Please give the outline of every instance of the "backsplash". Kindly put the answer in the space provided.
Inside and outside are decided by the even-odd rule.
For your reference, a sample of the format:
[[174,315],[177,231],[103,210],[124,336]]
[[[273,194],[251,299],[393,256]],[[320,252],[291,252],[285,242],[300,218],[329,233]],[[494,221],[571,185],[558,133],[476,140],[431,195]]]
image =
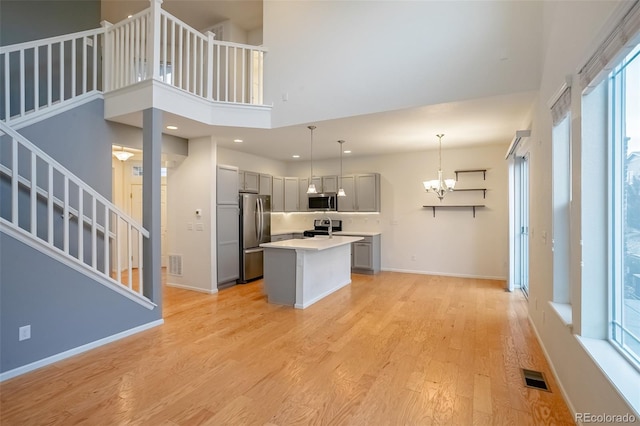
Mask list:
[[329,217],[332,219],[341,219],[343,222],[343,231],[349,231],[372,232],[381,232],[382,228],[382,218],[380,214],[376,213],[365,214],[363,213],[339,213],[333,212],[329,213],[317,212],[303,212],[289,213],[271,212],[271,222],[272,232],[277,232],[281,230],[296,230],[300,231],[312,229],[314,220]]

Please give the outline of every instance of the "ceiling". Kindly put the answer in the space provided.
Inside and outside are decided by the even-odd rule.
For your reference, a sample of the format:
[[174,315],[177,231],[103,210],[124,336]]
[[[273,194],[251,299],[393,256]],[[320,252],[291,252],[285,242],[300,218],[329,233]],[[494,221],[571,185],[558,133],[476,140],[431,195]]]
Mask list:
[[[336,119],[265,130],[261,129],[211,126],[166,113],[164,115],[164,125],[175,125],[179,130],[164,130],[165,133],[185,138],[191,138],[211,135],[219,146],[281,161],[308,161],[310,154],[310,132],[306,127],[311,124],[318,126],[314,133],[314,159],[335,158],[339,156],[338,140],[345,140],[344,149],[351,151],[351,156],[365,156],[438,149],[436,134],[444,133],[443,148],[503,144],[506,148],[514,137],[516,131],[529,128],[531,113],[536,97],[536,92],[524,92],[487,98],[468,100]],[[262,27],[262,2],[242,0],[212,1],[164,0],[162,7],[196,28],[203,29],[229,18],[248,31]],[[103,18],[113,23],[148,6],[148,1],[128,1],[104,0],[103,5]],[[117,122],[140,127],[142,120],[141,113],[118,117]],[[233,143],[234,139],[242,139],[243,143]],[[291,157],[295,154],[301,157],[297,160]]]

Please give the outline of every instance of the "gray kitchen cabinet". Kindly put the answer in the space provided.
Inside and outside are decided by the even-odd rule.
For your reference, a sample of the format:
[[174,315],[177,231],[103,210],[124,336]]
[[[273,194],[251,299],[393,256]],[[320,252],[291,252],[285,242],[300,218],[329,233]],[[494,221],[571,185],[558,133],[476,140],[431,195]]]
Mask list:
[[239,209],[236,200],[236,205],[218,205],[216,214],[217,230],[217,278],[218,288],[227,284],[235,283],[235,280],[239,278]]
[[259,193],[259,174],[255,172],[245,171],[240,171],[238,175],[238,182],[239,190],[244,192],[248,192]]
[[351,175],[347,176],[342,176],[342,186],[345,191],[346,196],[342,197],[338,197],[338,211],[345,212],[351,212],[356,211],[356,207],[355,180],[355,176]]
[[298,194],[299,190],[298,185],[298,178],[294,177],[284,177],[284,212],[294,212],[298,211],[299,207],[299,198]]
[[272,198],[271,200],[272,212],[284,212],[284,177],[272,177]]
[[380,175],[376,173],[370,173],[366,174],[361,174],[342,176],[342,185],[346,193],[346,197],[340,197],[338,201],[338,210],[345,212],[349,211],[366,212],[378,212],[380,209]]
[[353,273],[374,274],[380,271],[380,253],[381,249],[380,244],[380,234],[372,236],[365,236],[363,240],[352,243],[352,263],[351,265]]
[[372,173],[368,174],[359,174],[355,176],[356,180],[355,182],[356,186],[356,211],[363,212],[376,212],[380,210],[380,175],[376,173]]
[[273,196],[272,191],[273,193],[272,187],[273,183],[271,175],[264,174],[260,174],[259,177],[259,194],[262,195],[268,195]]
[[338,189],[338,177],[334,175],[330,176],[323,176],[322,179],[322,188],[323,188],[322,192],[325,193],[337,193]]
[[[312,178],[312,183],[315,185],[317,193],[321,193],[325,192],[323,189],[323,181],[322,177],[318,176],[316,176]],[[306,188],[305,191],[306,193]]]
[[[336,193],[338,189],[337,186],[337,176],[334,175],[330,176],[316,176],[311,179],[314,184],[318,193]],[[304,179],[308,182],[308,180]],[[305,190],[306,193],[306,187]]]
[[298,197],[299,200],[298,211],[308,211],[308,193],[307,195],[308,183],[309,182],[308,178],[299,178],[298,181],[299,194]]
[[221,205],[226,205],[231,204],[238,205],[238,187],[239,177],[238,179],[239,172],[237,167],[224,165],[217,165],[216,192],[216,204]]

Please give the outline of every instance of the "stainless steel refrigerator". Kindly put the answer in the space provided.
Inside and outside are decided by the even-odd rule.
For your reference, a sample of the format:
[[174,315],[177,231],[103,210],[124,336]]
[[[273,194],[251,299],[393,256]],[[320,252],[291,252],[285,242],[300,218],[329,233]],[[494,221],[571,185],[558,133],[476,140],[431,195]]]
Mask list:
[[262,195],[246,193],[239,194],[240,218],[240,225],[239,229],[240,237],[240,277],[237,283],[246,283],[252,280],[263,276],[263,249],[259,247],[259,244],[271,241],[271,197],[268,195]]

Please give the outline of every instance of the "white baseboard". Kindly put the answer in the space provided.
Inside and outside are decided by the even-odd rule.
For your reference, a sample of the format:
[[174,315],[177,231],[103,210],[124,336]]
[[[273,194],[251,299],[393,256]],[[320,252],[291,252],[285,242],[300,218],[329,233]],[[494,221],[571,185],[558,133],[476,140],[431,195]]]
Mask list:
[[170,287],[173,287],[188,290],[195,291],[208,294],[214,294],[218,293],[218,289],[217,288],[210,290],[197,287],[194,287],[182,284],[171,283],[167,282],[166,285]]
[[569,410],[573,416],[574,420],[576,417],[576,411],[572,403],[559,378],[554,366],[541,338],[533,321],[530,315],[527,312],[527,317],[545,357],[546,360],[554,377],[556,384],[557,384],[564,399],[567,404]]
[[495,280],[499,280],[506,281],[506,276],[488,276],[476,275],[460,274],[440,272],[429,271],[415,270],[402,269],[396,268],[382,268],[382,271],[394,272],[416,274],[426,275],[443,276],[463,278],[480,279]]
[[0,382],[16,377],[62,360],[124,338],[138,333],[163,324],[165,320],[161,319],[106,337],[95,341],[34,362],[0,374]]

